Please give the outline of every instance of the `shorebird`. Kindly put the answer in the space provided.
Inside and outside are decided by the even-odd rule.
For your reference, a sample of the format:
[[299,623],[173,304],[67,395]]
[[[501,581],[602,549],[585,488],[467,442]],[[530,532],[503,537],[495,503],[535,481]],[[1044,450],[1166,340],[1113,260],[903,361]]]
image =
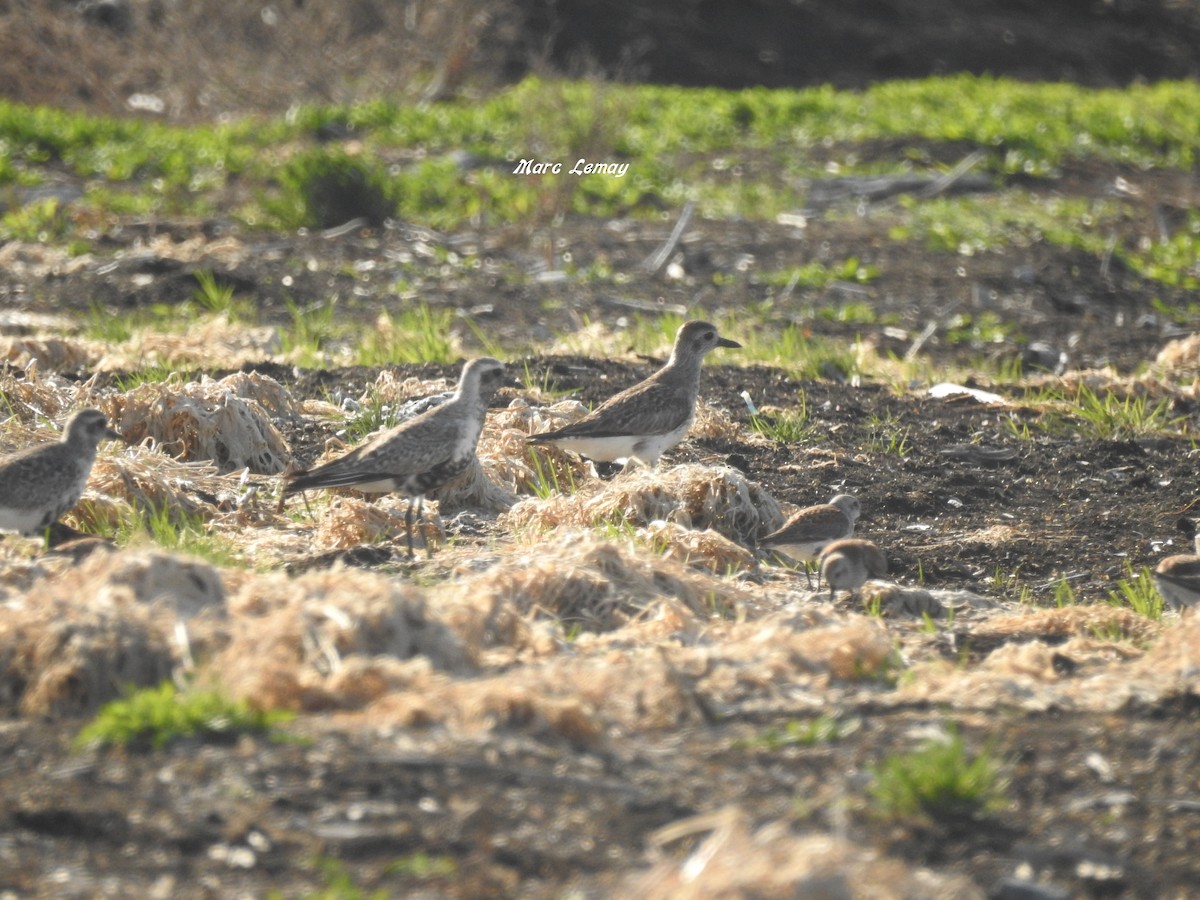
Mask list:
[[887,572],[887,561],[877,545],[869,540],[853,538],[847,538],[829,543],[820,553],[820,571],[830,589],[831,601],[837,590],[857,591],[870,578],[883,577]]
[[285,475],[282,501],[287,495],[312,488],[350,487],[368,493],[399,492],[409,497],[405,521],[408,555],[414,557],[412,532],[413,506],[416,501],[418,521],[422,518],[424,497],[465,470],[474,456],[483,425],[488,403],[500,384],[504,374],[504,365],[491,357],[472,359],[464,365],[456,391],[443,402],[397,425],[335,460],[312,469]]
[[794,513],[780,528],[760,540],[759,545],[768,549],[781,551],[796,560],[805,563],[805,572],[811,587],[811,577],[807,564],[815,560],[823,548],[834,541],[852,536],[861,508],[860,500],[850,494],[838,494],[827,503],[802,508]]
[[600,462],[638,461],[653,467],[663,453],[683,439],[694,419],[702,359],[716,347],[741,348],[739,343],[720,336],[715,326],[704,321],[690,321],[679,327],[670,357],[661,369],[643,381],[615,395],[581,419],[561,429],[530,436],[529,443],[549,443]]
[[1195,606],[1200,602],[1200,532],[1195,535],[1195,554],[1180,554],[1167,557],[1160,561],[1153,573],[1156,586],[1165,603],[1176,609]]
[[0,530],[16,532],[25,535],[43,533],[77,503],[83,492],[95,461],[99,443],[105,439],[125,440],[121,434],[110,428],[104,413],[95,409],[85,409],[76,413],[66,424],[63,437],[59,441],[25,449],[0,458]]

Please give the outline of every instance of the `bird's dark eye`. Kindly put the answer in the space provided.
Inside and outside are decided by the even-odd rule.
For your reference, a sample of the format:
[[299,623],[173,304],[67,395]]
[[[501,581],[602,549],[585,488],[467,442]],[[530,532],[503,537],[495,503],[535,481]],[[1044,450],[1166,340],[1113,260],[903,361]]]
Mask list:
[[715,333],[710,331],[706,333],[705,338],[707,340],[713,340],[715,336]]

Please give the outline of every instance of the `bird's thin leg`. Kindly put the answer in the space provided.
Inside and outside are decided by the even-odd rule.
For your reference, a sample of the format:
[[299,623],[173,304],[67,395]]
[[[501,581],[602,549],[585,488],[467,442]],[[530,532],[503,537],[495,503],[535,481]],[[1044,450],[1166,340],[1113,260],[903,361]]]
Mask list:
[[427,555],[427,559],[432,559],[433,554],[432,545],[427,534],[424,529],[423,494],[418,500],[418,523],[421,528],[422,537],[426,548]]
[[[809,589],[813,589],[812,576],[812,571],[809,562],[805,561],[803,565]],[[818,576],[818,588],[819,586],[819,574]]]
[[411,496],[408,501],[405,520],[408,558],[412,560],[415,556],[412,532],[413,506],[413,499]]

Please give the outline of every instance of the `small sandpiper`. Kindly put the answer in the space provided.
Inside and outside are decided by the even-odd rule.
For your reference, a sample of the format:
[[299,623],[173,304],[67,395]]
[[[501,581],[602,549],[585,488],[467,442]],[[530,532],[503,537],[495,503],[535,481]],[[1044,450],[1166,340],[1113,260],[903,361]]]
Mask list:
[[400,492],[409,498],[405,518],[408,556],[414,557],[412,532],[413,506],[416,500],[418,522],[422,518],[424,496],[464,472],[474,455],[483,426],[488,403],[500,385],[505,371],[503,364],[490,357],[472,359],[463,368],[457,388],[449,399],[399,424],[339,458],[310,470],[284,475],[283,496],[313,488],[349,487],[368,493]]
[[827,503],[802,508],[794,513],[780,528],[760,540],[759,546],[772,550],[781,551],[796,560],[805,563],[805,572],[811,587],[811,577],[807,564],[815,560],[823,548],[834,541],[851,536],[861,511],[860,501],[851,494],[838,494]]
[[1167,557],[1160,561],[1153,573],[1156,586],[1166,604],[1178,610],[1200,604],[1200,531],[1194,536],[1196,554],[1180,554]]
[[121,434],[109,427],[106,416],[98,409],[85,409],[76,413],[67,423],[61,440],[15,452],[0,458],[0,530],[32,535],[43,533],[76,504],[82,495],[96,458],[99,443],[106,439],[125,440]]
[[830,600],[834,598],[835,592],[839,590],[857,591],[871,578],[880,578],[887,574],[887,560],[877,545],[867,539],[847,538],[828,544],[819,555],[821,573],[830,589]]
[[704,321],[690,321],[679,327],[670,357],[661,369],[643,381],[615,395],[580,420],[557,430],[530,436],[529,443],[549,443],[599,462],[617,462],[634,460],[653,467],[662,454],[685,438],[694,418],[702,360],[707,353],[716,347],[741,348],[739,343],[720,336],[715,326]]

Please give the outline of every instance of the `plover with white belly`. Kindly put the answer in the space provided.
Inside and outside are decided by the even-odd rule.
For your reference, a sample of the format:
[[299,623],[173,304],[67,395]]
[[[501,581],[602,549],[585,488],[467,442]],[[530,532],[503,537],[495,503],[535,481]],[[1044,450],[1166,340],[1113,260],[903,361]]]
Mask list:
[[662,454],[685,438],[694,418],[702,363],[705,354],[718,347],[741,348],[739,343],[720,336],[715,326],[704,321],[690,321],[679,327],[670,357],[662,368],[643,381],[615,395],[580,420],[557,430],[530,436],[529,443],[549,443],[599,462],[637,461],[653,467]]
[[500,385],[505,371],[503,364],[492,358],[475,358],[464,365],[456,391],[450,398],[418,415],[399,424],[339,458],[310,470],[284,475],[283,496],[313,488],[347,487],[369,493],[399,492],[407,496],[406,533],[409,558],[414,557],[412,531],[413,506],[416,501],[418,523],[422,517],[424,496],[464,472],[475,455],[488,404]]
[[838,494],[827,503],[804,507],[796,512],[779,528],[759,541],[759,546],[770,550],[781,551],[796,560],[805,563],[805,574],[809,575],[807,564],[815,560],[823,548],[834,541],[851,536],[861,511],[860,501],[851,494]]
[[124,440],[122,435],[109,427],[105,414],[95,409],[85,409],[76,413],[67,423],[61,440],[25,449],[0,458],[0,530],[29,535],[41,534],[74,506],[82,495],[96,458],[99,443],[106,439]]

